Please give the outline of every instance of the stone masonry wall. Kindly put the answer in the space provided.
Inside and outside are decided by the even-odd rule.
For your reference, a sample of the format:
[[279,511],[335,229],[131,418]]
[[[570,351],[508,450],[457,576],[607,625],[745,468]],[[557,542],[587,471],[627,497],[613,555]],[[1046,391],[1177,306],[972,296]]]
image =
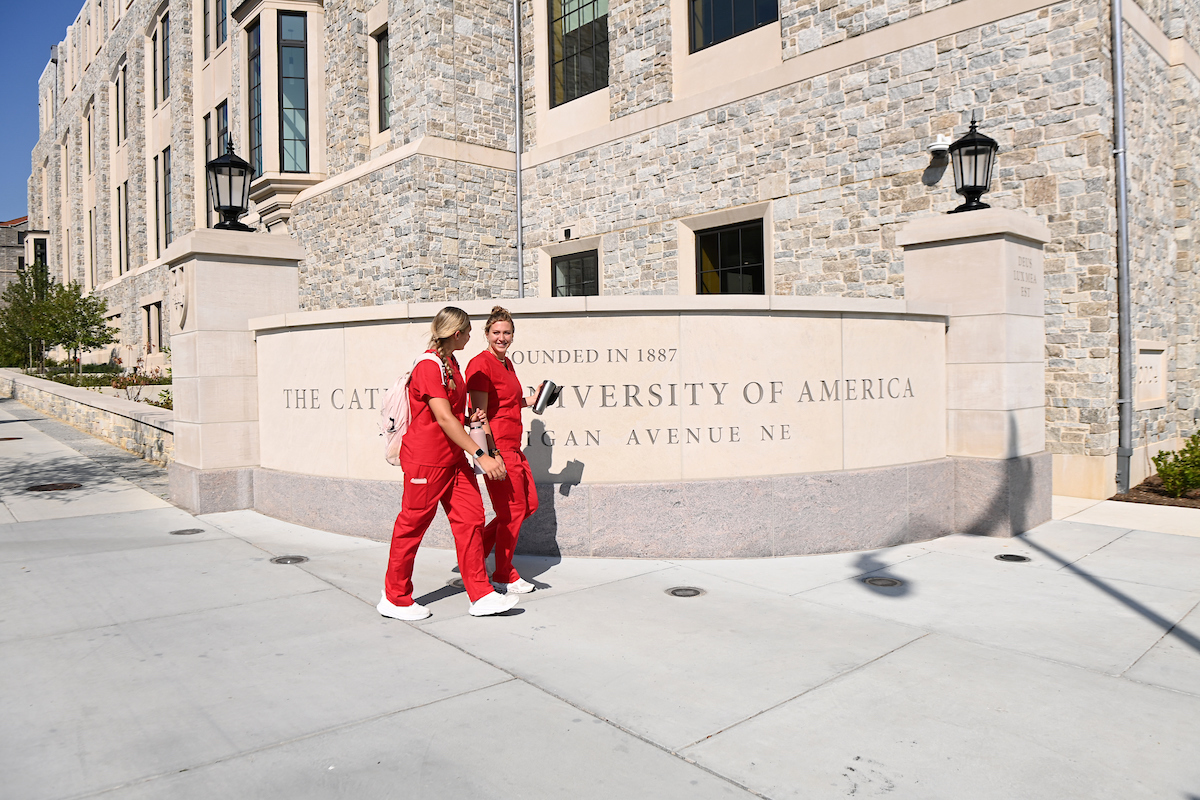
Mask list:
[[[672,100],[672,28],[670,16],[670,0],[610,0],[608,23],[610,47],[609,89],[611,113],[613,119]],[[687,26],[679,26],[679,35],[687,36]]]
[[848,2],[813,2],[809,0],[779,0],[779,10],[782,33],[784,58],[788,59],[930,11],[950,5],[959,0],[852,0]]
[[298,205],[292,230],[311,255],[300,267],[302,309],[361,306],[416,301],[497,297],[516,294],[511,198],[515,189],[512,172],[420,155],[391,165]]
[[10,398],[137,455],[147,461],[164,467],[173,459],[173,414],[141,403],[112,397],[0,369],[0,397]]
[[[77,25],[60,46],[60,67],[50,64],[41,82],[48,95],[60,102],[51,115],[51,125],[42,132],[31,158],[30,207],[41,213],[41,165],[47,164],[45,217],[50,236],[49,256],[52,277],[61,281],[65,257],[71,280],[85,284],[85,267],[89,246],[86,233],[89,209],[84,202],[86,154],[84,148],[85,110],[92,104],[95,134],[93,171],[96,237],[94,275],[98,295],[107,300],[109,311],[119,313],[120,342],[95,357],[118,356],[127,367],[136,363],[146,340],[140,297],[158,291],[167,292],[169,277],[165,268],[138,273],[153,258],[148,227],[149,207],[153,202],[153,181],[146,168],[146,28],[158,4],[145,0],[133,0],[114,29],[104,25],[107,36],[72,88],[69,74],[83,64],[71,66],[69,42],[83,43]],[[170,3],[172,78],[172,208],[175,237],[180,237],[195,227],[191,61],[191,2],[174,0]],[[110,96],[113,75],[123,59],[127,84],[127,136],[122,146],[126,153],[129,196],[129,266],[126,275],[115,283],[117,266],[111,256],[116,214],[111,202],[116,185],[111,163],[116,149],[112,127],[115,108]],[[171,304],[163,302],[163,341],[169,345]],[[62,242],[64,191],[68,215],[69,249]],[[67,164],[62,163],[60,142],[68,143]]]
[[327,168],[330,174],[337,174],[367,161],[370,150],[370,135],[376,123],[369,118],[369,104],[368,47],[372,46],[366,31],[366,2],[362,0],[342,0],[324,3],[324,50],[326,69],[326,100],[325,115]]

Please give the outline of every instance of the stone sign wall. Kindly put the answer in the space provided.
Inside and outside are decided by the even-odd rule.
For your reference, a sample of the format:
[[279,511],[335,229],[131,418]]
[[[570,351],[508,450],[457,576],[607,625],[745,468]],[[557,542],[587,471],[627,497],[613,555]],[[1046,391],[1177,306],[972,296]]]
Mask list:
[[[564,388],[556,404],[539,417],[526,410],[526,452],[539,483],[617,483],[744,478],[879,467],[943,458],[946,454],[945,325],[941,318],[919,315],[750,310],[689,311],[665,308],[637,313],[569,311],[518,316],[510,358],[526,387],[550,378]],[[288,315],[288,327],[261,328],[258,335],[260,447],[263,468],[303,474],[357,479],[400,480],[399,470],[384,463],[378,427],[382,394],[424,348],[434,308],[404,319],[319,324],[330,312],[316,312],[311,325],[293,325],[309,315]],[[481,323],[477,320],[462,366],[485,346]]]

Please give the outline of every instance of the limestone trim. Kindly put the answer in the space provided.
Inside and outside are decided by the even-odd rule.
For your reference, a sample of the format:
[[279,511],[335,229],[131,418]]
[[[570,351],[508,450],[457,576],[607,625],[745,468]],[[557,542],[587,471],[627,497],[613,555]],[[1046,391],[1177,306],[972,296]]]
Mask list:
[[[675,98],[685,98],[705,93],[713,86],[729,83],[780,67],[783,63],[781,22],[778,20],[696,52],[690,52],[690,35],[686,24],[674,26],[671,43],[673,94]],[[688,21],[688,0],[671,0],[671,19]]]
[[962,1],[784,61],[780,66],[746,77],[736,77],[725,85],[711,87],[704,93],[681,98],[613,120],[606,125],[560,140],[541,144],[523,156],[523,167],[532,167],[674,122],[709,110],[859,63],[1052,5],[1044,0],[1010,0],[1004,4],[988,0],[962,0]]
[[1038,219],[1022,212],[1008,209],[994,208],[951,215],[938,215],[923,217],[907,223],[896,235],[896,245],[905,247],[954,240],[1003,235],[1010,235],[1044,244],[1053,240],[1053,232]]
[[[880,298],[851,298],[835,296],[708,295],[702,296],[609,295],[600,296],[556,298],[543,297],[505,300],[506,307],[515,315],[544,315],[595,313],[664,312],[694,311],[707,313],[748,311],[883,316],[898,318],[948,320],[948,308],[944,304]],[[432,318],[448,303],[430,302],[294,312],[249,319],[248,329],[257,332],[306,327]],[[474,317],[486,318],[495,303],[494,299],[455,301],[455,305]]]
[[302,191],[292,203],[297,204],[307,201],[406,159],[422,155],[497,169],[515,171],[515,154],[512,152],[430,136],[425,136],[401,146],[356,167],[329,178]]
[[1200,79],[1200,56],[1184,38],[1170,38],[1153,20],[1150,16],[1135,3],[1123,4],[1123,20],[1135,32],[1166,62],[1171,66],[1183,66]]
[[677,262],[677,283],[679,296],[697,295],[696,282],[696,235],[698,231],[761,219],[763,224],[764,248],[764,290],[769,292],[774,285],[773,264],[773,219],[771,202],[763,202],[740,207],[712,212],[676,220],[677,244],[678,251]]
[[604,259],[603,236],[597,235],[573,239],[537,248],[539,298],[553,298],[553,277],[552,262],[556,257],[588,252],[593,250],[597,251],[597,272],[598,286],[602,288],[604,284]]

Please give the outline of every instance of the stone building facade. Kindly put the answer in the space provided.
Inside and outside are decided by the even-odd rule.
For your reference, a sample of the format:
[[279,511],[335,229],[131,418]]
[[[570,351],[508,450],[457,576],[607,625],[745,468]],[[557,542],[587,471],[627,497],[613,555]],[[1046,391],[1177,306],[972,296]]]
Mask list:
[[[1110,3],[1103,0],[834,0],[779,0],[746,31],[698,48],[688,25],[696,0],[520,0],[522,270],[518,266],[512,3],[456,0],[88,0],[40,80],[42,136],[32,156],[30,223],[49,232],[52,269],[108,298],[126,349],[135,355],[170,344],[165,206],[169,199],[173,240],[212,220],[205,203],[203,166],[226,128],[238,152],[261,166],[246,222],[275,235],[294,236],[307,252],[300,273],[300,308],[327,309],[409,302],[513,297],[520,293],[553,297],[555,258],[594,252],[599,294],[684,295],[697,293],[698,231],[761,220],[763,291],[774,295],[904,298],[904,258],[895,233],[909,221],[957,206],[952,177],[927,150],[940,137],[961,137],[973,115],[1001,147],[988,203],[1036,216],[1055,233],[1046,250],[1046,429],[1058,491],[1104,497],[1111,492],[1117,441],[1116,175]],[[1200,267],[1196,245],[1200,141],[1193,119],[1200,100],[1200,0],[1125,0],[1124,24],[1133,318],[1140,379],[1134,442],[1140,461],[1196,431],[1200,413]],[[554,53],[558,42],[578,42],[587,27],[594,91],[563,91]],[[172,178],[164,188],[162,155],[171,148]],[[703,8],[743,8],[742,0],[717,0]],[[303,138],[303,165],[285,148]],[[160,96],[164,68],[170,72],[170,97]]]
[[0,294],[11,283],[17,280],[19,273],[24,267],[26,263],[25,252],[25,236],[28,229],[28,217],[24,217],[0,223]]

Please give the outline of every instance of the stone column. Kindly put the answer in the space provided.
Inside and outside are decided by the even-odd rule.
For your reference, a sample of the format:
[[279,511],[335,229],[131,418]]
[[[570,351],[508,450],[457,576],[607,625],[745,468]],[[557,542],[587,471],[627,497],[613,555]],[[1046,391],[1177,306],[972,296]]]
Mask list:
[[168,473],[172,501],[196,514],[253,507],[253,468],[259,464],[258,429],[257,366],[254,334],[247,325],[252,318],[296,311],[298,307],[298,264],[305,254],[291,236],[199,229],[173,244],[165,254],[171,270],[172,350],[175,424],[174,460]]
[[947,334],[947,455],[956,460],[955,528],[959,532],[998,536],[1016,535],[1050,519],[1051,458],[1045,451],[1045,410],[1043,245],[1052,238],[1050,230],[1034,217],[1004,208],[918,218],[897,233],[897,243],[904,248],[905,299],[946,304],[950,319]]

